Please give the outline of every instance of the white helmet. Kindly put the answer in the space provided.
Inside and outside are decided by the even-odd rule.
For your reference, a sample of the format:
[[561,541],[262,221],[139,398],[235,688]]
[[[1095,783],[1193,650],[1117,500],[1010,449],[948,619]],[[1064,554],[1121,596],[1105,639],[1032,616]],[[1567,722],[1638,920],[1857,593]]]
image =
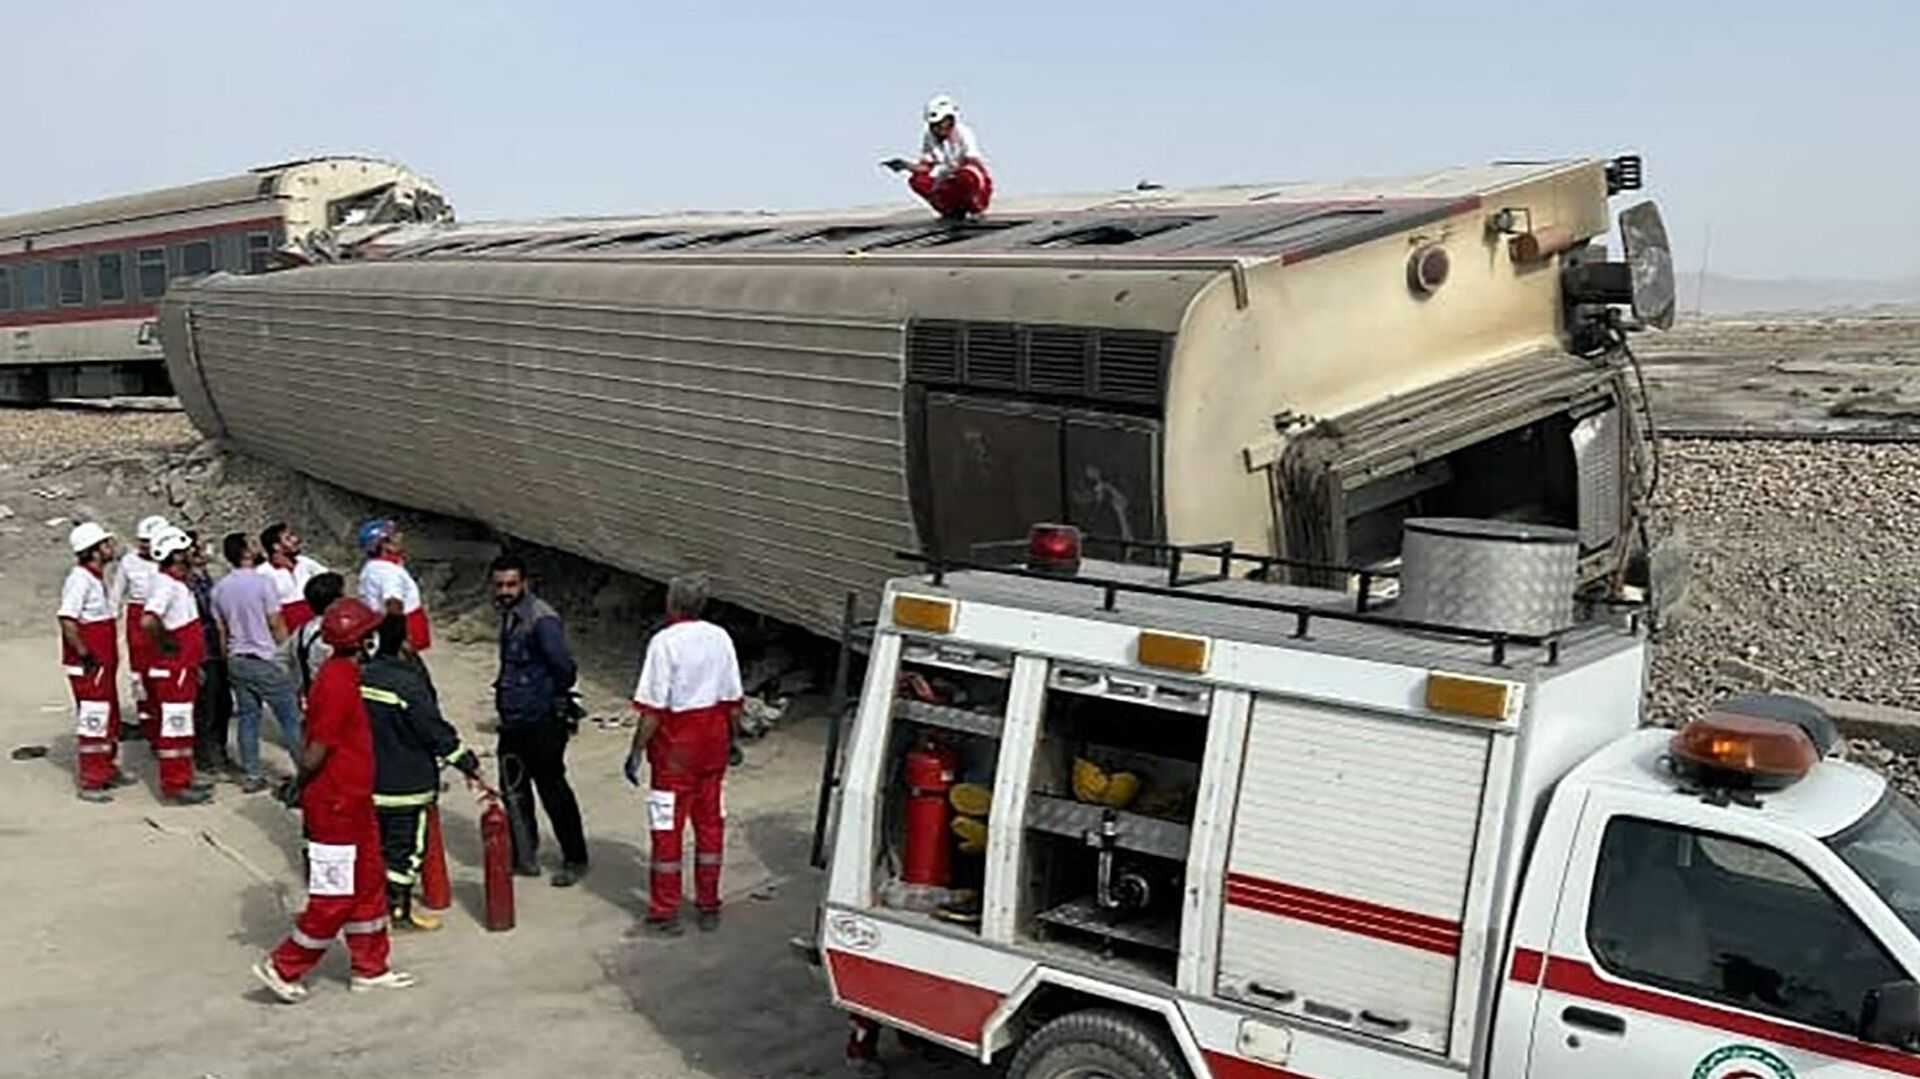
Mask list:
[[192,546],[192,541],[184,531],[168,525],[149,541],[151,554],[156,561],[164,561],[174,554],[187,550]]
[[928,124],[932,124],[955,117],[957,113],[957,103],[948,95],[943,94],[935,96],[928,101],[925,110],[925,119]]
[[110,538],[113,534],[96,522],[89,521],[78,524],[70,531],[69,541],[72,552],[77,555],[84,553]]
[[167,519],[159,515],[151,515],[139,521],[134,532],[136,539],[144,542],[152,543],[160,533],[172,527]]

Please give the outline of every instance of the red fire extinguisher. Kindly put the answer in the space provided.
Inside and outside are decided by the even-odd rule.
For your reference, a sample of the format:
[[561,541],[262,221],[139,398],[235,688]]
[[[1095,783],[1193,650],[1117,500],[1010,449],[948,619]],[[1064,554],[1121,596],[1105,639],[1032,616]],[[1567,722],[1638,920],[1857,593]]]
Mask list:
[[508,818],[499,798],[488,794],[480,818],[483,846],[485,913],[486,928],[490,931],[504,931],[512,929],[515,924],[511,845]]
[[905,755],[905,767],[908,792],[905,814],[905,833],[902,860],[902,879],[908,884],[946,886],[950,880],[950,814],[948,795],[955,781],[959,758],[953,748],[926,736]]
[[420,874],[422,905],[431,910],[446,910],[453,905],[438,804],[430,804],[426,811],[426,844]]

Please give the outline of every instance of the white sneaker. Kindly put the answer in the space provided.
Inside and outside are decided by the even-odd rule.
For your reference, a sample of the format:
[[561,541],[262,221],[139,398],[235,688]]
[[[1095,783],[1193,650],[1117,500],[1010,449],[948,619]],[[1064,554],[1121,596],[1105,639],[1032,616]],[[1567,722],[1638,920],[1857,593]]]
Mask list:
[[370,977],[352,976],[350,982],[350,992],[365,992],[381,989],[400,989],[411,988],[417,984],[416,978],[408,972],[390,969],[382,974]]
[[300,1003],[308,997],[307,987],[296,982],[290,982],[279,975],[270,958],[263,958],[251,967],[253,975],[283,1003],[292,1004]]

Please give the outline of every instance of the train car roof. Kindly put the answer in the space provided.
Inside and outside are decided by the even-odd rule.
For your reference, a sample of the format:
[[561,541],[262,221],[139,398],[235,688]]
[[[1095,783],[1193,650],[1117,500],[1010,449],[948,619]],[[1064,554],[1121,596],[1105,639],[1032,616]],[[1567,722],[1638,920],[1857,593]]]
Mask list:
[[160,217],[183,212],[250,203],[275,197],[282,175],[298,167],[333,162],[356,162],[392,164],[375,158],[347,155],[335,155],[276,163],[251,169],[244,173],[172,187],[0,217],[0,241]]
[[834,211],[688,212],[619,217],[500,221],[403,230],[380,244],[389,259],[418,259],[721,256],[893,255],[1254,259],[1298,260],[1402,231],[1467,210],[1511,187],[1599,165],[1591,158],[1450,168],[1398,177],[1175,189],[1155,188],[1006,199],[977,221],[948,224],[932,218],[922,206],[884,205]]

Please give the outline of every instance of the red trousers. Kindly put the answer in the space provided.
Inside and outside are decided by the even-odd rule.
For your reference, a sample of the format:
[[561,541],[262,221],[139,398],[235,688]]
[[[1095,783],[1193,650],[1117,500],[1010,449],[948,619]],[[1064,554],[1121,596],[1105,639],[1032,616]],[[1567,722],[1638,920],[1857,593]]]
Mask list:
[[195,740],[194,715],[199,676],[198,665],[178,661],[155,660],[158,665],[149,668],[148,692],[153,702],[155,717],[150,738],[158,764],[160,790],[163,795],[174,795],[191,786],[194,780],[193,752]]
[[340,820],[308,819],[308,901],[289,936],[273,951],[271,959],[280,977],[298,982],[320,962],[331,940],[344,933],[353,975],[374,977],[388,971],[390,944],[388,933],[385,867],[377,818],[369,800],[361,819]]
[[109,620],[79,625],[80,635],[88,650],[98,663],[89,674],[76,655],[63,647],[63,665],[75,703],[77,783],[81,789],[102,789],[113,783],[119,772],[116,759],[120,729],[118,682],[118,653],[114,622]]
[[691,774],[663,773],[656,768],[648,796],[649,823],[651,831],[651,864],[649,918],[661,922],[678,916],[683,898],[683,833],[690,820],[695,839],[695,900],[698,910],[712,912],[720,910],[720,882],[724,836],[722,790],[725,768]]
[[126,608],[125,630],[127,666],[130,672],[136,716],[143,737],[151,740],[154,736],[158,713],[151,695],[149,671],[154,661],[144,625],[144,604],[129,602]]
[[929,167],[916,166],[907,180],[912,191],[927,201],[941,217],[952,218],[983,214],[990,204],[993,188],[991,176],[983,165],[970,160],[937,180]]

